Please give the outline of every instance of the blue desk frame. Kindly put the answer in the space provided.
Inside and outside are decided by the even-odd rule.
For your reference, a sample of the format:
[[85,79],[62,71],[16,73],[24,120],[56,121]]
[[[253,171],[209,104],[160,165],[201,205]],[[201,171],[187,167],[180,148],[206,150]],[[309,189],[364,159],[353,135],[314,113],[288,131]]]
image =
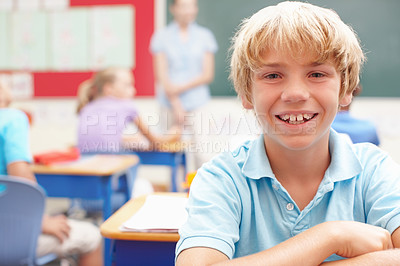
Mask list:
[[[111,196],[113,192],[111,182],[113,175],[119,175],[119,189],[123,191],[126,196],[126,201],[129,200],[132,190],[132,186],[129,184],[133,184],[139,163],[136,164],[118,173],[114,173],[109,175],[91,175],[48,173],[34,173],[38,182],[45,190],[48,197],[58,197],[88,199],[99,199],[103,200],[103,220],[105,220],[112,215]],[[109,263],[111,260],[109,252],[104,252],[104,261],[106,265],[110,265]],[[111,249],[111,244],[109,239],[105,239],[104,245],[106,251]]]
[[[95,175],[80,175],[48,174],[36,173],[35,175],[38,182],[45,190],[48,197],[61,197],[73,199],[75,198],[84,199],[98,199],[103,200],[103,219],[105,220],[112,215],[111,196],[113,192],[111,184],[112,175],[101,176]],[[130,197],[131,193],[131,189],[128,184],[133,181],[128,181],[128,173],[122,174],[121,172],[120,182],[120,186],[126,197],[126,202]],[[133,167],[132,171],[136,171],[137,165]]]
[[140,159],[140,164],[147,165],[162,165],[171,167],[171,192],[178,192],[177,179],[177,175],[179,166],[183,166],[185,175],[187,171],[186,162],[186,157],[183,151],[178,152],[156,151],[136,151],[133,153],[138,155]]
[[114,259],[115,265],[122,266],[142,265],[151,266],[175,266],[175,252],[176,242],[143,241],[121,240],[113,240],[114,250]]

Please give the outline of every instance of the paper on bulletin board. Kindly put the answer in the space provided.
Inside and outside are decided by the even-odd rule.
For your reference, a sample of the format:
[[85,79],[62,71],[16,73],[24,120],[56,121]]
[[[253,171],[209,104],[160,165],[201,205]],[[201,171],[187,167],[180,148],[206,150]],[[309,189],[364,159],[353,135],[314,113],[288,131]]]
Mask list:
[[122,5],[120,6],[95,7],[91,10],[90,19],[90,32],[91,54],[90,62],[93,69],[98,69],[109,66],[119,66],[131,68],[134,68],[135,64],[134,53],[135,55],[134,38],[134,7],[129,5]]
[[43,8],[47,10],[64,10],[68,8],[70,4],[70,1],[68,0],[42,0]]
[[10,68],[9,62],[8,51],[9,41],[5,41],[9,39],[9,27],[7,27],[8,23],[9,13],[4,12],[0,10],[0,41],[1,39],[0,43],[0,70],[5,70]]
[[12,27],[11,36],[11,48],[10,57],[12,69],[20,70],[37,71],[48,69],[47,50],[47,18],[45,13],[41,11],[19,11],[11,14],[11,23]]
[[88,8],[75,8],[67,10],[51,12],[49,16],[51,43],[51,47],[50,68],[54,70],[63,71],[79,70],[82,71],[89,69],[89,64],[88,25]]
[[14,0],[14,1],[16,5],[16,10],[39,10],[40,8],[40,0]]
[[1,0],[0,3],[0,10],[3,11],[12,11],[13,7],[13,0]]
[[32,98],[33,94],[33,77],[31,73],[25,72],[16,72],[14,73],[0,74],[0,82],[6,85],[10,90],[12,97],[13,100],[24,100]]

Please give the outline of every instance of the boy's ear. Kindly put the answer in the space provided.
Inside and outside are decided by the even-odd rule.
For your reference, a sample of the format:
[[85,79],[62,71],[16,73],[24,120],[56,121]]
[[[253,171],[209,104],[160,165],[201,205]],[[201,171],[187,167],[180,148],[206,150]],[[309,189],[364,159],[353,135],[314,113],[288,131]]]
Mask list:
[[253,105],[248,98],[244,95],[241,96],[242,106],[246,109],[253,109],[254,106]]
[[343,106],[348,106],[351,102],[353,97],[352,93],[346,93],[339,101],[339,105],[345,107]]

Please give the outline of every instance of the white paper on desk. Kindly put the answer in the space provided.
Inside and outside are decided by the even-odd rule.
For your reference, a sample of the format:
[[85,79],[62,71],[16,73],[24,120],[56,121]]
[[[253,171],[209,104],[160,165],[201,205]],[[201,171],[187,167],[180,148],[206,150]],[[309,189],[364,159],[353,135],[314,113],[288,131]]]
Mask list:
[[180,197],[156,195],[148,195],[144,204],[129,220],[122,224],[120,231],[152,232],[177,232],[179,228],[183,225],[187,218],[187,213],[185,208],[188,200],[186,197]]

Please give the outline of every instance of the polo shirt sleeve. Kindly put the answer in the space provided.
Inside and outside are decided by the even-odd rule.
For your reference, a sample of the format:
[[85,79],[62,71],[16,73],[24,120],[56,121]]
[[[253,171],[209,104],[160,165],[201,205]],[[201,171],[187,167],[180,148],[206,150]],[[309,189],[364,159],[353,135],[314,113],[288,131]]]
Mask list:
[[[199,170],[190,188],[190,195],[187,209],[188,211],[188,219],[184,226],[180,229],[180,239],[177,244],[176,253],[176,258],[182,250],[194,247],[206,247],[218,250],[230,258],[233,257],[235,250],[235,244],[239,239],[239,229],[241,213],[241,201],[234,182],[231,177],[231,173],[225,170],[230,168],[226,159],[217,158],[206,164]],[[230,164],[232,168],[235,168],[234,164]]]
[[165,30],[160,30],[156,32],[152,36],[150,44],[150,49],[151,53],[156,54],[156,53],[165,52],[165,46],[164,44],[166,40],[166,37]]
[[25,114],[19,111],[15,111],[9,120],[3,131],[2,137],[4,141],[4,155],[6,166],[14,162],[22,161],[31,162],[31,157],[29,147],[29,123],[27,118]]
[[378,149],[370,145],[369,155],[369,159],[365,165],[364,171],[368,177],[364,185],[365,201],[365,210],[367,223],[385,228],[392,234],[400,225],[400,166],[389,156],[382,152],[373,152]]
[[218,50],[218,45],[216,39],[214,35],[210,30],[206,29],[205,31],[204,38],[206,52],[207,51],[212,53],[216,53]]

